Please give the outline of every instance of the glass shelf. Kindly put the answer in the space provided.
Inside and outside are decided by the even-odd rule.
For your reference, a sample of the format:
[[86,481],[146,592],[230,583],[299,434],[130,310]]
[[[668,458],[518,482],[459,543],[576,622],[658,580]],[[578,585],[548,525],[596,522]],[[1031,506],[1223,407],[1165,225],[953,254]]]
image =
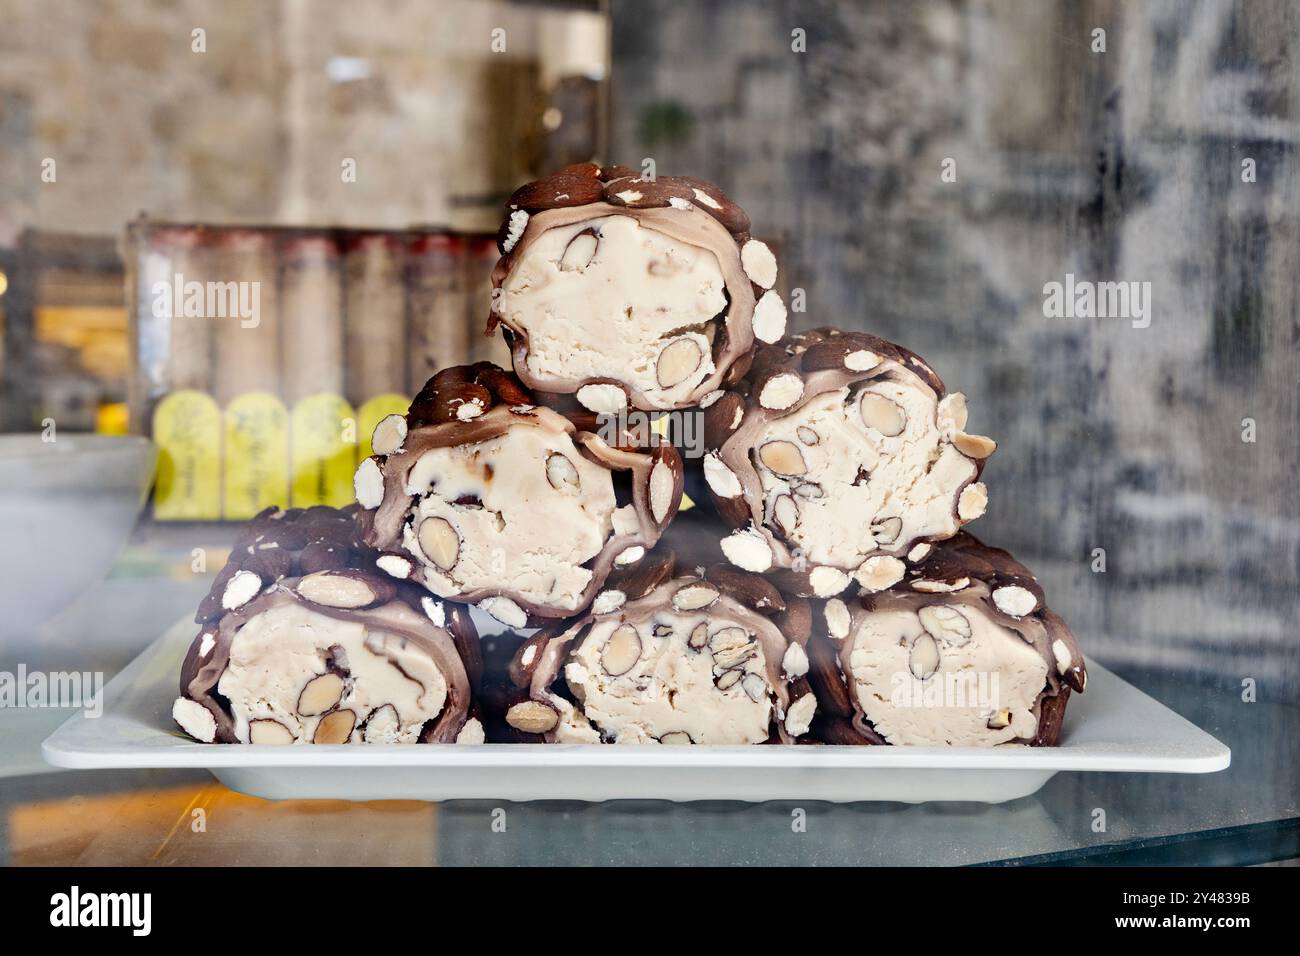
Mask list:
[[[1195,682],[1187,677],[1127,670],[1123,676],[1231,746],[1233,765],[1222,773],[1190,776],[1144,774],[1060,773],[1035,795],[1001,805],[778,802],[771,803],[626,801],[613,803],[457,801],[436,805],[412,802],[264,801],[229,791],[202,771],[52,771],[39,761],[39,744],[68,712],[0,710],[0,862],[37,865],[408,864],[705,864],[740,865],[1255,864],[1300,857],[1300,766],[1295,759],[1300,732],[1300,708],[1266,700],[1244,704],[1236,681]],[[207,582],[175,580],[162,559],[153,565],[131,552],[91,601],[78,602],[25,657],[29,668],[70,666],[71,633],[106,635],[88,663],[113,671],[197,601]]]

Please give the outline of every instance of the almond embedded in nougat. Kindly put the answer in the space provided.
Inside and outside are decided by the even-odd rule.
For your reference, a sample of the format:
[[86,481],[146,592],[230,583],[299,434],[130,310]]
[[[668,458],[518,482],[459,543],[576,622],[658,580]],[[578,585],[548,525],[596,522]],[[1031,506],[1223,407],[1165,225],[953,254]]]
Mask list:
[[742,627],[729,626],[719,629],[710,635],[708,645],[717,667],[728,669],[736,667],[752,657],[755,652],[755,647],[749,635]]
[[400,719],[396,708],[390,703],[386,703],[372,710],[363,723],[361,730],[363,738],[366,742],[383,743],[391,742],[396,736],[400,727]]
[[356,723],[356,715],[352,710],[344,709],[331,712],[322,717],[318,723],[313,735],[313,744],[343,744],[348,742]]
[[460,540],[455,528],[446,519],[436,516],[425,519],[420,525],[417,536],[420,547],[426,557],[441,570],[448,571],[456,565],[459,556]]
[[314,716],[324,713],[334,707],[340,702],[344,688],[344,680],[337,674],[330,671],[313,678],[305,684],[298,698],[296,709],[300,716]]
[[905,413],[897,404],[889,399],[867,391],[862,397],[859,404],[860,414],[865,425],[888,437],[895,437],[904,431],[906,421]]
[[667,389],[675,387],[685,381],[699,369],[704,354],[700,347],[693,339],[681,338],[673,341],[660,352],[656,364],[656,379],[660,387]]
[[789,495],[779,495],[773,503],[772,510],[772,518],[780,528],[783,534],[791,534],[798,524],[798,507],[793,497]]
[[345,571],[320,571],[302,577],[295,588],[303,598],[322,606],[343,609],[354,609],[364,607],[376,602],[380,596],[372,584],[359,575]]
[[767,696],[768,688],[766,680],[759,674],[755,672],[750,672],[743,677],[741,682],[742,688],[752,701],[760,702]]
[[527,733],[545,733],[554,729],[559,721],[559,715],[555,708],[536,700],[526,700],[515,704],[508,709],[505,718],[506,722],[517,730]]
[[641,657],[642,643],[636,628],[629,624],[623,624],[614,631],[602,649],[600,658],[602,666],[608,675],[616,677],[626,673],[633,668]]
[[570,241],[561,258],[559,265],[560,271],[575,271],[584,272],[593,259],[599,243],[598,236],[591,230],[585,230],[577,235]]
[[686,585],[675,592],[672,598],[672,606],[679,611],[690,611],[699,610],[709,607],[718,600],[719,594],[717,589],[708,584],[701,583]]
[[293,743],[295,739],[291,731],[278,721],[267,718],[250,720],[248,733],[250,743],[261,745],[288,745]]
[[998,730],[1005,728],[1010,725],[1011,719],[1010,708],[1002,708],[995,711],[987,720],[986,725],[989,729]]
[[599,615],[611,613],[624,605],[627,600],[627,596],[623,591],[616,589],[608,589],[597,594],[591,606],[592,614]]
[[662,524],[668,516],[673,504],[673,498],[676,485],[676,473],[668,462],[660,460],[652,467],[649,482],[648,496],[652,517],[657,524]]
[[791,442],[778,440],[765,443],[759,450],[760,461],[779,476],[799,476],[806,473],[807,467],[799,448]]
[[885,545],[893,544],[897,539],[902,527],[902,519],[896,516],[875,520],[871,525],[872,536],[878,544]]
[[730,669],[723,672],[715,681],[715,686],[721,691],[726,691],[741,681],[744,675],[743,671],[736,669]]
[[940,662],[940,654],[937,642],[929,633],[923,633],[914,639],[908,658],[909,669],[912,675],[918,680],[926,680],[937,670]]
[[580,479],[577,469],[565,455],[558,453],[553,453],[546,460],[546,473],[549,484],[558,491],[568,494],[576,494],[580,489]]
[[902,580],[906,572],[906,564],[900,559],[890,556],[877,555],[867,559],[854,573],[854,577],[865,591],[869,593],[881,591],[890,588]]
[[937,639],[956,645],[964,645],[971,637],[972,631],[970,622],[963,612],[956,607],[940,605],[933,605],[918,609],[918,618],[926,631]]

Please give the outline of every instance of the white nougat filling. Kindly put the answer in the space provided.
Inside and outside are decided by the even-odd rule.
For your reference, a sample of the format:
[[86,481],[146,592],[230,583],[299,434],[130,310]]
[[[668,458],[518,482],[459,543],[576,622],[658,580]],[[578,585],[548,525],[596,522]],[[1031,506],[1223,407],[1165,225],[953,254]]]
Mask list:
[[[923,387],[883,379],[816,395],[795,413],[770,421],[756,443],[756,466],[765,497],[765,523],[787,541],[800,548],[810,563],[854,570],[872,553],[895,550],[893,543],[934,535],[952,535],[959,527],[953,513],[958,487],[975,476],[976,466],[954,448],[936,418],[934,393]],[[860,408],[864,391],[888,400],[905,415],[902,431],[892,437],[865,424]],[[802,475],[779,474],[764,463],[763,447],[773,441],[787,442],[797,448],[803,467]],[[895,517],[902,522],[888,541],[879,541],[872,527]]]
[[[773,702],[762,650],[756,636],[748,634],[753,647],[724,662],[731,665],[739,655],[749,658],[734,668],[742,674],[724,690],[714,684],[722,668],[709,647],[691,649],[687,639],[699,624],[706,623],[710,634],[739,625],[724,619],[664,612],[635,625],[643,649],[635,665],[625,673],[611,677],[602,664],[602,652],[611,635],[624,623],[616,618],[595,623],[572,653],[563,671],[569,688],[582,703],[582,713],[565,708],[555,738],[563,742],[594,742],[597,738],[593,725],[618,743],[658,743],[665,735],[685,733],[694,744],[752,744],[768,739]],[[655,625],[660,625],[660,636],[655,635]],[[750,695],[757,689],[758,701]]]
[[[947,605],[969,622],[969,638],[957,633],[936,639],[926,631],[916,612],[887,609],[869,613],[852,635],[849,662],[852,689],[867,719],[890,744],[912,745],[992,746],[1018,738],[1033,738],[1038,724],[1032,708],[1046,684],[1047,667],[1043,657],[1014,631],[1003,627],[969,604]],[[922,680],[915,675],[918,667],[923,674],[935,663],[929,645],[916,650],[917,641],[933,641],[938,666]]]
[[[447,698],[447,680],[430,657],[401,636],[370,629],[358,622],[336,619],[295,603],[273,607],[249,620],[232,638],[228,665],[219,680],[216,690],[230,701],[236,737],[248,743],[250,721],[262,719],[276,720],[293,735],[295,743],[310,743],[322,715],[300,715],[297,708],[301,692],[311,679],[327,672],[326,661],[331,652],[338,663],[345,663],[348,671],[338,708],[354,711],[356,722],[349,742],[415,743],[425,723],[441,714]],[[396,710],[397,720],[384,713],[369,728],[362,727],[370,713],[388,704]]]
[[[583,456],[566,433],[518,424],[492,440],[472,445],[432,449],[421,456],[409,474],[406,492],[420,497],[403,532],[403,545],[414,555],[423,557],[429,588],[444,598],[506,582],[526,600],[576,611],[593,572],[581,566],[598,554],[613,530],[616,501],[611,472]],[[423,521],[432,517],[443,518],[457,531],[460,543],[454,566],[440,570],[421,550],[418,531]],[[548,477],[547,460],[558,454],[568,461],[562,473],[576,476],[576,485],[562,482],[558,489]],[[476,499],[474,503],[455,503],[466,498]]]
[[[504,281],[502,312],[529,336],[528,369],[533,375],[574,380],[605,376],[634,384],[657,406],[672,407],[715,371],[711,356],[712,322],[726,309],[725,282],[716,257],[710,250],[678,241],[627,216],[612,215],[547,230],[528,246]],[[685,337],[700,348],[700,365],[679,381],[670,380],[665,388],[657,375],[658,358],[666,346]],[[564,258],[572,240],[591,229],[599,235],[589,262],[579,263]]]

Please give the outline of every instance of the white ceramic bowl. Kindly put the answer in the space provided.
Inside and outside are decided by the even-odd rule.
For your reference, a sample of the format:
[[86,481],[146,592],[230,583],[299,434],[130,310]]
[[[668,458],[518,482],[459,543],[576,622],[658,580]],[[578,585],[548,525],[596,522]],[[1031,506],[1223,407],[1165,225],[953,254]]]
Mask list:
[[45,443],[39,434],[0,435],[0,647],[32,638],[37,627],[104,577],[132,531],[153,477],[157,448],[145,438],[60,433],[55,441]]

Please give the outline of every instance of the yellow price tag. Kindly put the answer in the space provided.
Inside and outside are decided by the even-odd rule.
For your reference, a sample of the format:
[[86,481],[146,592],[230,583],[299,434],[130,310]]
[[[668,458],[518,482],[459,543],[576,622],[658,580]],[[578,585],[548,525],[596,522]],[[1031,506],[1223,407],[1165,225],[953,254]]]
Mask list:
[[160,447],[154,501],[154,517],[160,521],[194,521],[219,520],[221,516],[221,451],[222,431],[221,412],[216,402],[203,392],[183,390],[167,395],[155,408],[152,424],[153,441]]
[[292,474],[291,498],[293,507],[309,507],[313,505],[346,506],[354,500],[353,477],[357,464],[356,417],[351,405],[341,396],[327,393],[319,393],[302,399],[293,407],[291,424]]
[[230,402],[225,411],[224,516],[227,520],[247,520],[268,506],[287,507],[289,495],[289,442],[288,415],[282,402],[271,393],[253,392],[241,395]]

